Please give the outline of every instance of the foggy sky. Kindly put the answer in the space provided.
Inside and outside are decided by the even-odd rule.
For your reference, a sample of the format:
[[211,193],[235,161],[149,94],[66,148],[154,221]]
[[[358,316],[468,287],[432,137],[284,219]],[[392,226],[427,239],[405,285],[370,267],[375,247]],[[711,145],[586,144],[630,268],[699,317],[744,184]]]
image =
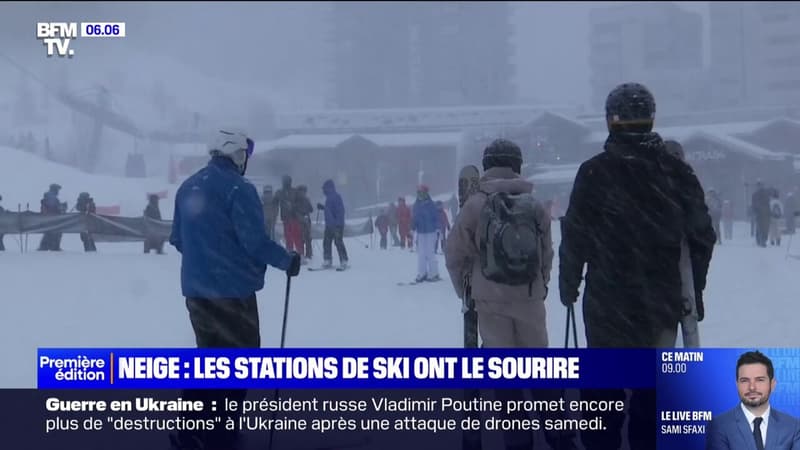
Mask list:
[[[319,98],[319,105],[325,102],[328,54],[323,43],[326,34],[325,11],[329,4],[320,2],[254,3],[249,2],[201,3],[171,2],[119,3],[115,2],[35,3],[0,3],[0,36],[4,43],[0,50],[30,62],[45,58],[41,43],[35,40],[35,22],[41,20],[127,21],[128,38],[111,43],[82,39],[75,44],[81,48],[95,46],[121,55],[128,48],[149,53],[166,55],[188,65],[199,73],[251,86],[263,87],[290,96],[296,93]],[[513,2],[512,6],[517,68],[516,84],[518,103],[534,102],[587,105],[590,93],[588,18],[590,9],[624,2]],[[87,56],[68,61],[50,61],[43,71],[54,70],[57,64],[99,64],[102,59],[99,54],[93,59]],[[676,2],[683,8],[702,13],[707,23],[707,2]],[[1,73],[9,69],[1,60]],[[114,68],[100,67],[96,74]],[[318,105],[299,104],[298,107],[310,108]]]

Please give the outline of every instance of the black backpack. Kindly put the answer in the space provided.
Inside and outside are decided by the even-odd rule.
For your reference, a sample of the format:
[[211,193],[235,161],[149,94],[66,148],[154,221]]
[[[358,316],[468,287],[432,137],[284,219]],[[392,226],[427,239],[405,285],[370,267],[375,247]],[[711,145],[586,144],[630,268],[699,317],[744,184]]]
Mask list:
[[479,247],[481,270],[484,277],[494,282],[511,285],[520,285],[531,284],[536,281],[541,271],[541,260],[542,232],[536,217],[537,200],[529,193],[513,194],[499,192],[487,194],[487,199],[480,214],[478,231],[479,235]]

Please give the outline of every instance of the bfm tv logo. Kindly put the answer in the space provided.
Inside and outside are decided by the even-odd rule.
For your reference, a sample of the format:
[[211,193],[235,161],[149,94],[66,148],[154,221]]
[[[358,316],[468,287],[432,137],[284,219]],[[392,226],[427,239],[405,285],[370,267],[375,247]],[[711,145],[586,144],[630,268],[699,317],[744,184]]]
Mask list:
[[109,23],[102,23],[84,22],[79,24],[75,22],[37,22],[37,39],[40,39],[47,48],[47,56],[72,57],[75,52],[70,46],[71,42],[77,38],[80,31],[80,37],[125,37],[125,22]]
[[78,37],[78,24],[74,22],[70,23],[46,22],[37,22],[37,39],[41,39],[47,48],[47,56],[52,57],[55,53],[60,57],[72,57],[75,50],[70,48],[70,42]]

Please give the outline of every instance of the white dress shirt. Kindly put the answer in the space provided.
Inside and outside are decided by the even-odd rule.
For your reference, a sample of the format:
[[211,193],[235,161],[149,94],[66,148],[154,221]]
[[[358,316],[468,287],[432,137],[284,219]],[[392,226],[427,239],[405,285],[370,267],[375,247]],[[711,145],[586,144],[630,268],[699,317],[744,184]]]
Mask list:
[[[766,443],[766,437],[768,426],[770,410],[770,406],[768,405],[766,410],[762,416],[763,420],[760,426],[761,433],[764,445]],[[757,417],[751,413],[743,403],[740,403],[741,407],[748,422],[751,432],[753,432],[754,427],[753,420]]]

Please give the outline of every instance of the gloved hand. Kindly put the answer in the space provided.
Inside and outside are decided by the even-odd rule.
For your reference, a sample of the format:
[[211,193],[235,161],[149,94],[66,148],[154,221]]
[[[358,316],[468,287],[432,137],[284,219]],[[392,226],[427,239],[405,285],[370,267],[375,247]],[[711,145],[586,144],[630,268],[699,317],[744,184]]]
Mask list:
[[299,253],[292,251],[290,253],[291,261],[288,267],[286,273],[287,271],[288,276],[293,277],[297,276],[299,273],[301,265],[301,257]]
[[317,210],[324,210],[325,208],[323,204],[321,203],[317,203],[316,208],[317,206]]
[[568,307],[575,304],[577,301],[577,296],[571,296],[566,293],[567,292],[561,291],[561,295],[560,296],[561,302],[564,306]]
[[705,312],[702,291],[695,293],[696,306],[697,312],[697,319],[700,323],[704,318]]

